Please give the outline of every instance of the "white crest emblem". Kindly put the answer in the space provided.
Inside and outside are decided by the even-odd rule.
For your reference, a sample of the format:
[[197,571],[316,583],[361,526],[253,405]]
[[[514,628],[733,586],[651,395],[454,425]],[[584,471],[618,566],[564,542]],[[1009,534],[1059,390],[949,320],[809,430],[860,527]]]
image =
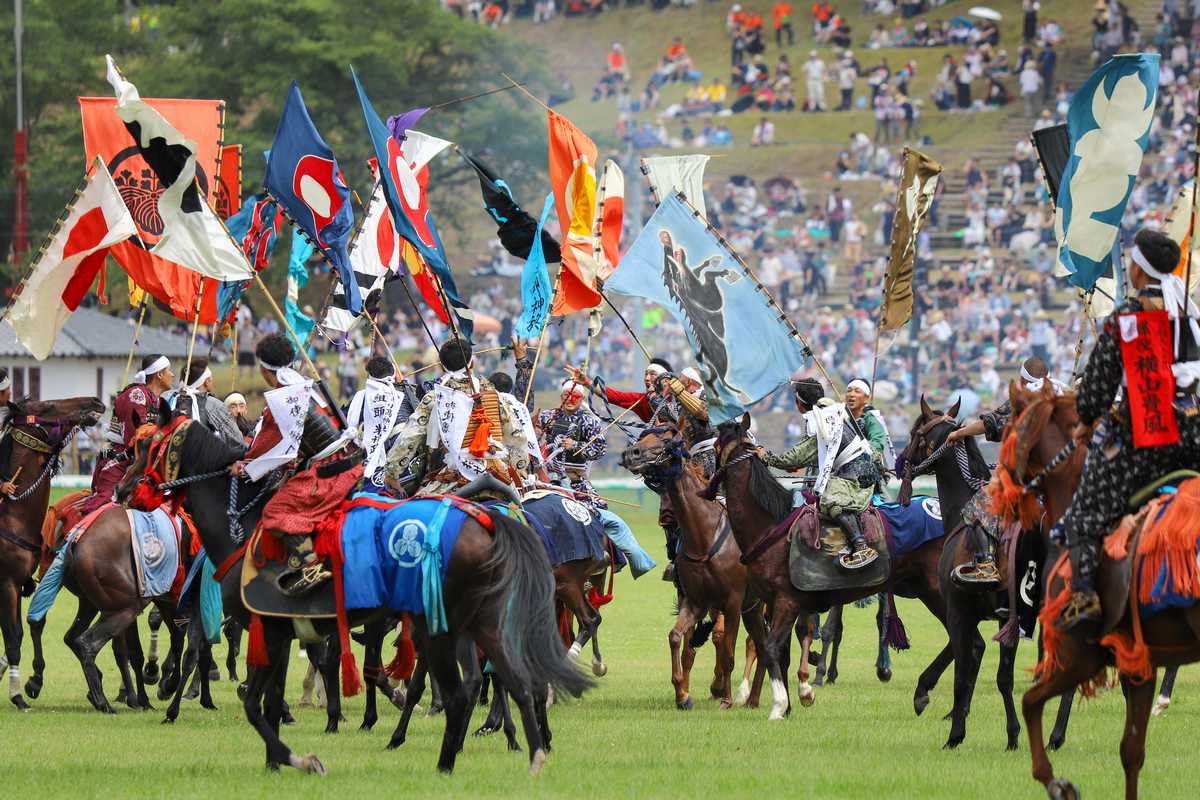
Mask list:
[[139,387],[134,387],[129,394],[129,401],[134,404],[141,405],[146,405],[148,401],[147,396],[144,391]]
[[387,550],[402,568],[413,568],[419,563],[422,553],[424,536],[426,531],[426,525],[419,520],[409,519],[401,522],[394,526],[388,537],[387,544]]
[[166,555],[166,550],[164,544],[153,533],[149,533],[141,537],[141,547],[143,559],[147,566],[153,567],[163,561]]
[[587,525],[592,522],[592,515],[589,509],[581,503],[575,500],[568,498],[562,498],[562,507],[568,514],[582,524]]
[[1026,570],[1019,587],[1019,594],[1022,601],[1027,607],[1036,607],[1035,601],[1037,581],[1037,574],[1038,566],[1036,561],[1032,560],[1028,562]]
[[928,497],[921,500],[921,505],[922,509],[926,515],[941,522],[942,518],[939,498]]

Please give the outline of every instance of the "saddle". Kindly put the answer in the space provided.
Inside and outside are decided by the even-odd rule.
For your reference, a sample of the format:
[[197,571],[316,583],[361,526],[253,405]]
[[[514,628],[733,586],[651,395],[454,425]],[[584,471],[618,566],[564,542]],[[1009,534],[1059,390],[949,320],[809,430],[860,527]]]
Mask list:
[[873,506],[859,514],[859,520],[869,545],[878,552],[878,558],[869,565],[854,571],[846,571],[839,563],[839,557],[848,544],[847,535],[836,522],[819,517],[814,505],[806,504],[793,513],[788,529],[789,549],[789,576],[794,587],[800,591],[813,592],[875,587],[884,584],[890,573],[890,554],[886,532],[882,519]]

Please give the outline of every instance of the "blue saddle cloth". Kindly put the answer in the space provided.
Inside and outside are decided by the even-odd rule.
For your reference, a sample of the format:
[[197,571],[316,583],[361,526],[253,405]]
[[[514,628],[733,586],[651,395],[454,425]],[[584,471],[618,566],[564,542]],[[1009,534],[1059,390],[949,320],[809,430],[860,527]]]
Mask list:
[[543,541],[551,564],[555,566],[569,561],[605,558],[606,552],[603,523],[599,515],[583,503],[557,494],[550,494],[524,502],[521,507],[529,523]]
[[891,533],[894,546],[892,557],[900,556],[913,551],[928,542],[942,537],[944,533],[939,500],[934,497],[914,495],[907,507],[875,495],[872,502],[883,517]]
[[160,508],[150,512],[128,510],[131,524],[131,539],[137,562],[137,568],[142,597],[156,597],[170,593],[176,579],[180,565],[179,541],[176,527],[166,512]]
[[[467,514],[453,506],[443,507],[442,501],[425,499],[401,501],[366,492],[354,496],[370,501],[371,505],[358,506],[348,511],[341,533],[344,568],[345,604],[347,609],[387,607],[393,611],[427,614],[425,592],[431,592],[440,607],[440,590],[452,552]],[[432,608],[427,611],[434,614],[442,609]]]

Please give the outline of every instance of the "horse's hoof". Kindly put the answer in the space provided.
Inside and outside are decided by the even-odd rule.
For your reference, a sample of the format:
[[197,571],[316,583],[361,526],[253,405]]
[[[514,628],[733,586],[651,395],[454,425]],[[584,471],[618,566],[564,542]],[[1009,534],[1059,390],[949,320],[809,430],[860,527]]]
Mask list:
[[236,693],[238,697],[239,701],[244,702],[246,698],[248,690],[247,684],[243,682],[237,685]]
[[156,685],[160,678],[160,670],[157,662],[152,661],[145,664],[142,672],[143,682],[147,685]]
[[730,710],[733,706],[732,702],[727,698],[721,700],[718,707],[720,711],[725,711]]
[[426,717],[432,717],[442,713],[444,709],[442,704],[440,702],[431,704],[431,705],[426,713]]
[[1054,800],[1079,800],[1080,795],[1077,787],[1071,782],[1064,779],[1053,779],[1046,787],[1048,796]]
[[824,686],[824,675],[818,675],[813,678],[812,684],[814,686]]
[[106,703],[98,709],[100,712],[107,715],[116,715],[117,713],[115,709],[110,705]]
[[228,678],[229,682],[236,684],[240,681],[239,680],[236,670],[230,670],[228,674]]
[[387,750],[394,750],[398,748],[403,745],[405,740],[404,737],[390,739],[386,747]]
[[207,710],[213,711],[217,711],[218,707],[210,700],[207,702],[201,701],[200,706]]
[[690,696],[681,700],[677,700],[676,704],[678,710],[689,711],[692,709],[694,704],[692,699]]
[[285,711],[281,718],[281,724],[286,725],[292,725],[296,724],[296,720],[290,711]]
[[600,660],[594,660],[592,663],[592,671],[594,676],[599,677],[604,677],[608,671],[606,664]]
[[493,734],[499,731],[501,728],[499,724],[485,723],[476,730],[473,735],[476,737],[485,737]]
[[952,709],[946,713],[943,718],[943,721],[951,721],[953,717],[953,709]]
[[915,695],[913,701],[914,713],[920,717],[930,704],[930,698],[928,694],[923,694],[921,695]]
[[315,708],[317,707],[311,695],[303,695],[298,703],[298,708]]
[[328,721],[323,733],[330,734],[334,734],[338,733],[339,723],[337,719],[332,719]]
[[21,712],[29,712],[31,708],[21,695],[17,694],[12,696],[10,699],[13,705]]
[[798,699],[801,706],[804,707],[811,707],[815,702],[815,693],[811,691],[800,694]]
[[291,765],[303,773],[323,776],[327,774],[327,770],[318,757],[314,754],[309,754],[302,757],[291,754],[289,758]]
[[1051,751],[1058,751],[1065,743],[1065,733],[1061,735],[1057,734],[1052,734],[1047,741],[1047,749]]
[[[1169,707],[1171,703],[1171,698],[1160,694],[1156,699],[1151,711],[1152,716],[1159,716],[1165,712]],[[31,695],[31,697],[36,697],[36,695]]]
[[162,725],[173,725],[177,719],[174,716],[168,715],[159,723]]
[[1006,746],[1006,750],[1010,752],[1016,751],[1018,748],[1018,740],[1015,738],[1010,738]]
[[893,674],[891,668],[877,668],[877,677],[880,682],[885,683],[889,682],[892,678]]
[[746,705],[750,697],[750,686],[748,681],[743,680],[739,687],[737,694],[734,701],[735,705],[741,707]]
[[521,748],[519,744],[513,739],[509,739],[507,743],[507,748],[509,752],[521,752]]
[[951,737],[943,746],[942,750],[954,750],[962,743],[963,739],[962,737]]
[[40,695],[43,684],[42,678],[34,676],[28,679],[25,686],[25,694],[31,699],[36,700]]
[[530,774],[535,776],[539,774],[545,765],[546,759],[546,754],[544,750],[538,748],[532,755],[530,765]]
[[813,666],[815,667],[819,665],[820,661],[821,654],[814,651],[810,650],[807,658],[809,665]]
[[364,719],[359,728],[360,732],[368,732],[372,731],[375,724],[376,724],[376,720],[368,720]]

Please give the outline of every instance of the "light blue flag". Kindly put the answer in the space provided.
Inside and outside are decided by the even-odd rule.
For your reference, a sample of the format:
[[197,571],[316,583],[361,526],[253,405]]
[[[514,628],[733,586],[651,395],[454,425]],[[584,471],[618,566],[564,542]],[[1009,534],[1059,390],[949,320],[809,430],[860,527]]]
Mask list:
[[293,228],[293,234],[289,256],[287,294],[285,301],[285,317],[299,341],[293,342],[298,349],[303,349],[314,324],[314,320],[302,312],[298,304],[298,292],[308,282],[307,262],[315,251],[315,247],[301,232],[298,228]]
[[1144,53],[1117,55],[1094,72],[1076,93],[1069,108],[1067,121],[1071,153],[1062,177],[1057,200],[1056,233],[1059,245],[1058,260],[1068,272],[1070,284],[1091,291],[1097,279],[1111,273],[1113,248],[1125,207],[1141,165],[1154,115],[1159,73],[1159,54]]
[[552,290],[542,240],[542,231],[550,214],[555,208],[554,196],[551,192],[546,197],[522,275],[521,286],[523,310],[514,327],[516,336],[527,339],[534,339],[540,335],[551,310]]
[[648,299],[668,309],[682,325],[699,362],[712,422],[716,424],[738,417],[746,409],[783,385],[807,360],[803,345],[780,320],[780,312],[770,304],[757,283],[685,202],[673,195],[664,200],[621,260],[615,272],[606,283],[606,288],[616,293]]

